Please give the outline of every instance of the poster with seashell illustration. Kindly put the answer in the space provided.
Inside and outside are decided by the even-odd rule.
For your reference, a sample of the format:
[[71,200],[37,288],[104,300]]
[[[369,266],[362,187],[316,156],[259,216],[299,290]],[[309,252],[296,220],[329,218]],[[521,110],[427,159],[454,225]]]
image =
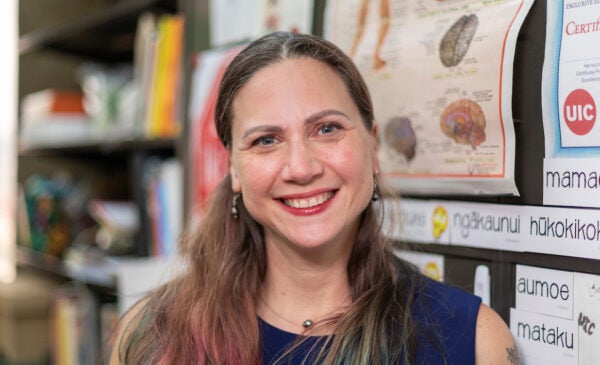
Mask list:
[[379,140],[379,154],[382,172],[387,181],[401,193],[421,194],[518,194],[514,179],[514,159],[515,143],[511,105],[514,50],[519,29],[534,0],[497,0],[491,1],[453,0],[334,0],[327,3],[325,37],[338,45],[352,57],[368,84],[374,104]]

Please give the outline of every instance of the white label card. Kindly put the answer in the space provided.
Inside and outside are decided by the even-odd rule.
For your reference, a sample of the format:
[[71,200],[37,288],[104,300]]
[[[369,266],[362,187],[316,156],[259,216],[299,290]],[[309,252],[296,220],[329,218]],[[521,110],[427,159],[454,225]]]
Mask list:
[[516,309],[521,310],[525,310],[569,319],[573,319],[573,300],[574,296],[573,279],[573,273],[564,271],[539,268],[521,265],[517,265],[516,270],[515,287]]
[[522,311],[512,308],[510,315],[510,329],[516,342],[520,355],[523,364],[566,365],[578,365],[578,335],[577,324],[573,321],[526,311]]

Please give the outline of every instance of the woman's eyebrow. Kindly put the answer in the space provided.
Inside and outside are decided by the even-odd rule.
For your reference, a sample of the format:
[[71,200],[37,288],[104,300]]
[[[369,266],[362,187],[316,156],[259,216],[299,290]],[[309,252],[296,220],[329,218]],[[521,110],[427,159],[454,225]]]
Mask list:
[[[304,120],[304,125],[309,125],[327,116],[332,115],[338,115],[350,120],[347,114],[341,111],[334,109],[326,109],[313,114],[308,117]],[[250,135],[256,132],[262,132],[275,133],[275,134],[283,132],[283,128],[275,125],[263,124],[265,125],[260,125],[254,126],[245,131],[242,137],[244,139]]]
[[250,128],[246,130],[241,139],[245,139],[250,135],[256,132],[260,131],[261,132],[276,133],[280,133],[284,130],[281,127],[273,125],[259,125]]
[[333,109],[327,109],[313,114],[305,119],[304,124],[306,125],[311,124],[323,118],[324,117],[331,115],[339,115],[344,117],[349,120],[351,120],[350,119],[347,114],[346,114],[339,110]]

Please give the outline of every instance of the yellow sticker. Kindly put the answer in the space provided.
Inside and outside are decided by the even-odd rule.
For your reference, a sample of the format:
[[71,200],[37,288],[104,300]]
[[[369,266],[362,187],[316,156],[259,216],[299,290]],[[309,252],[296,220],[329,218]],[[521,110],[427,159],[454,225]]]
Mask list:
[[432,218],[433,228],[433,234],[436,239],[439,239],[442,234],[446,229],[448,225],[448,216],[447,212],[444,207],[438,206],[434,209]]

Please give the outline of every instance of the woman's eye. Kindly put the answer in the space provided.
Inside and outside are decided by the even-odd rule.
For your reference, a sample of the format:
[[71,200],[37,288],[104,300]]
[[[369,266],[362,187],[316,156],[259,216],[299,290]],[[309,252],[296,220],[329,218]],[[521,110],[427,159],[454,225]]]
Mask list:
[[271,135],[266,135],[268,136],[263,136],[256,139],[253,143],[253,145],[265,146],[269,146],[274,144],[276,141],[276,140],[275,136]]
[[318,132],[323,135],[326,135],[331,134],[341,129],[341,128],[338,124],[332,123],[327,123],[329,124],[325,124],[319,127]]

